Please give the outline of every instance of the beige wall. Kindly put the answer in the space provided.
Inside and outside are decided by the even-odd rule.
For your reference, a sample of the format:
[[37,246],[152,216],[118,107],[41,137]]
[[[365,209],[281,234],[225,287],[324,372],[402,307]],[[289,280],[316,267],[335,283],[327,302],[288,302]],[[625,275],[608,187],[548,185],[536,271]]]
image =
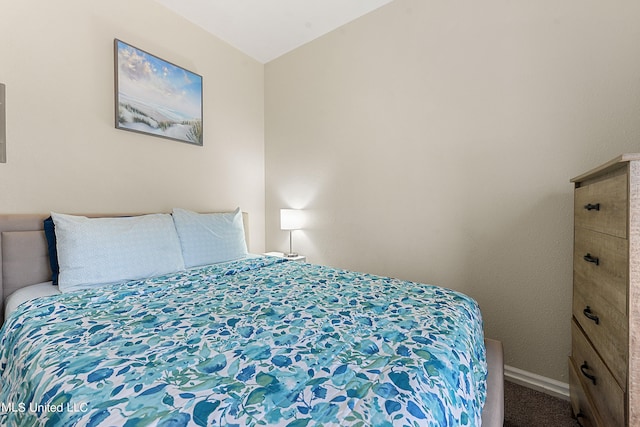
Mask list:
[[[226,210],[240,206],[250,214],[252,251],[262,251],[264,246],[264,66],[150,0],[86,1],[0,0],[0,82],[6,84],[7,118],[7,164],[0,164],[0,211],[4,213],[61,211],[66,212],[128,212],[165,211],[175,207],[199,210]],[[204,147],[154,137],[114,129],[113,41],[115,37],[203,76],[204,108]]]
[[446,286],[476,297],[484,313],[486,335],[504,341],[506,364],[567,383],[567,357],[570,352],[572,225],[572,188],[568,179],[621,153],[640,151],[640,56],[637,45],[640,35],[640,2],[630,1],[611,3],[592,0],[509,2],[502,0],[476,2],[398,0],[272,62],[265,66],[267,250],[285,250],[288,246],[287,233],[279,230],[278,209],[284,207],[308,209],[308,228],[294,234],[294,248],[314,262]]

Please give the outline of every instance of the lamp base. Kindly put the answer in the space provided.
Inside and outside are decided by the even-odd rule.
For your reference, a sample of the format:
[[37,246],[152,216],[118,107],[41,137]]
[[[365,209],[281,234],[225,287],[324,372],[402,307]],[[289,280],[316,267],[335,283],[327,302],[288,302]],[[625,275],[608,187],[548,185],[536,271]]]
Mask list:
[[285,253],[284,256],[286,258],[290,258],[297,257],[298,255],[298,253],[292,252],[288,253]]

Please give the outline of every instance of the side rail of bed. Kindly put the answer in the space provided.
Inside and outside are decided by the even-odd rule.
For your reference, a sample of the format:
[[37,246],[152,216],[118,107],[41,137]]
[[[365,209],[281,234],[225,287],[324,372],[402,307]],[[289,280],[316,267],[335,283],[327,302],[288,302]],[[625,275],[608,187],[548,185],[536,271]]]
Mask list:
[[504,371],[503,348],[501,341],[489,339],[485,339],[488,367],[487,390],[487,397],[482,415],[482,425],[488,427],[502,427],[504,422]]

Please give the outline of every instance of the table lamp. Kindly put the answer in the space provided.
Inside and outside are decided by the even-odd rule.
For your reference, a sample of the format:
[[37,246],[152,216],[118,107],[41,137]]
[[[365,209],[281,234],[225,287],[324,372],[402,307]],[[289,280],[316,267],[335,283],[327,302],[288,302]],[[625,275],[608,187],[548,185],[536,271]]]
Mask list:
[[292,231],[297,230],[302,228],[303,218],[302,210],[292,209],[280,209],[280,218],[281,230],[289,230],[289,253],[285,254],[285,257],[295,257],[299,255],[292,250]]

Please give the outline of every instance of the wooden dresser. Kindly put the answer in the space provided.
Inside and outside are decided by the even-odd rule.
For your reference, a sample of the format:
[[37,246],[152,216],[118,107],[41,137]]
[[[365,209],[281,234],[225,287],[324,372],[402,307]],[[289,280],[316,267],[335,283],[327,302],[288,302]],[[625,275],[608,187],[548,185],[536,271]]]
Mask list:
[[640,426],[640,154],[626,154],[571,180],[575,184],[574,203],[574,233],[572,330],[572,352],[569,362],[569,377],[572,409],[582,426]]

